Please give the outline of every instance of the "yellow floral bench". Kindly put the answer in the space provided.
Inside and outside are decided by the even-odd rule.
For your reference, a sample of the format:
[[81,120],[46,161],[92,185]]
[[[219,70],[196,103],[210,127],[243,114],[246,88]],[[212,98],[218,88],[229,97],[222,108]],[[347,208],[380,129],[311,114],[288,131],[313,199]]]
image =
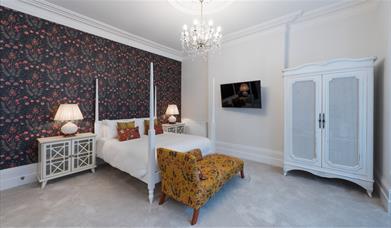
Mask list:
[[158,148],[157,153],[158,165],[160,169],[161,179],[162,193],[159,204],[163,204],[167,196],[181,202],[194,209],[193,217],[191,223],[192,226],[197,222],[199,210],[230,178],[240,172],[242,178],[244,178],[243,168],[244,164],[242,160],[234,157],[221,154],[213,154],[202,157],[201,151],[197,149],[184,153],[162,148]]

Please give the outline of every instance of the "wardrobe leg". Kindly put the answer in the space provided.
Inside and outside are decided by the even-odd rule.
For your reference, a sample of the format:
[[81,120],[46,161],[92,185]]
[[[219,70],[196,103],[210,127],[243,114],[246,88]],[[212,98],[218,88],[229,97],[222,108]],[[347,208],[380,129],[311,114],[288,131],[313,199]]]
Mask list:
[[199,214],[199,210],[201,209],[194,209],[193,216],[191,221],[191,225],[195,225],[197,222]]
[[246,177],[244,175],[244,171],[243,168],[240,172],[241,178],[242,178]]

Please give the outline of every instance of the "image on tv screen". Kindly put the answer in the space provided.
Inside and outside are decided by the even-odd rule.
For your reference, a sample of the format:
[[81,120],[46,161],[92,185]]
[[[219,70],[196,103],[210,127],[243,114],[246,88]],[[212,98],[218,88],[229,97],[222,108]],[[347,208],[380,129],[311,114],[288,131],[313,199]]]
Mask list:
[[221,91],[222,107],[246,108],[262,108],[261,95],[261,83],[258,79],[258,81],[252,81],[233,83],[227,84],[223,84],[220,86]]

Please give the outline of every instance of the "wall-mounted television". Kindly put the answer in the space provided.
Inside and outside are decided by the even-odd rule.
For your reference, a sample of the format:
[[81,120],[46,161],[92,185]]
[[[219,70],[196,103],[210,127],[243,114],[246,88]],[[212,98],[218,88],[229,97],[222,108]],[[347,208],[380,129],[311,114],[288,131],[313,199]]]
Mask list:
[[243,108],[255,108],[262,109],[261,90],[261,80],[255,81],[249,81],[241,82],[226,84],[220,84],[221,95],[221,99],[222,107]]

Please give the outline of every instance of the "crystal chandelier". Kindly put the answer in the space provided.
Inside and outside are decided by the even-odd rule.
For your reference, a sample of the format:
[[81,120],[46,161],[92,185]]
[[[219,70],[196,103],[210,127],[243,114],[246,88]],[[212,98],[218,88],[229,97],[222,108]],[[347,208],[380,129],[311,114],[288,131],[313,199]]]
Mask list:
[[210,51],[220,47],[222,38],[221,29],[219,25],[216,29],[213,25],[213,20],[206,22],[203,17],[203,5],[205,0],[199,0],[201,7],[201,17],[199,22],[196,18],[193,23],[189,30],[186,24],[183,26],[183,30],[181,34],[181,38],[182,46],[183,50],[189,55],[193,56],[202,55],[206,55]]

